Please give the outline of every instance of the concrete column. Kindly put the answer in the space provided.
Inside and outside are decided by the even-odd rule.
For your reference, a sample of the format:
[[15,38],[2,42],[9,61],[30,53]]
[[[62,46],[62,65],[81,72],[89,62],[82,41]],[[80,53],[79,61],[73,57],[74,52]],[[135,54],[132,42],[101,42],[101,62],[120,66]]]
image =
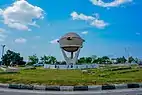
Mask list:
[[64,58],[68,66],[69,65],[72,63],[74,65],[75,65],[78,59],[79,54],[80,52],[80,48],[76,51],[75,56],[73,56],[73,52],[71,53],[71,57],[67,57],[67,55],[63,49],[61,48]]

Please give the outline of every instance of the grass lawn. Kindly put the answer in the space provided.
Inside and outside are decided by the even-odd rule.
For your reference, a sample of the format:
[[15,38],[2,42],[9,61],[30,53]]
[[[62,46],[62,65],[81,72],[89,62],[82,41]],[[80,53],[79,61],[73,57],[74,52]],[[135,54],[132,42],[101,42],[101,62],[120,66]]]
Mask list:
[[21,70],[20,73],[10,74],[0,74],[0,83],[17,83],[34,84],[51,85],[95,85],[115,83],[121,83],[128,82],[126,83],[133,82],[142,82],[142,68],[136,68],[134,67],[122,70],[117,69],[113,70],[115,68],[119,68],[117,67],[112,67],[114,68],[108,67],[110,68],[93,69],[89,69],[90,73],[83,74],[81,70],[56,70],[46,69],[38,68],[34,70]]

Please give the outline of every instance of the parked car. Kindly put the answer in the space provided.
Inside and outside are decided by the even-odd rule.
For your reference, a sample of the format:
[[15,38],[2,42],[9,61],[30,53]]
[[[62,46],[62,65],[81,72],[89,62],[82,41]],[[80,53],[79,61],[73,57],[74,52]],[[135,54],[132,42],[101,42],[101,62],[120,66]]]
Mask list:
[[35,63],[37,64],[34,64],[32,65],[37,67],[40,66],[44,66],[44,64],[42,63]]

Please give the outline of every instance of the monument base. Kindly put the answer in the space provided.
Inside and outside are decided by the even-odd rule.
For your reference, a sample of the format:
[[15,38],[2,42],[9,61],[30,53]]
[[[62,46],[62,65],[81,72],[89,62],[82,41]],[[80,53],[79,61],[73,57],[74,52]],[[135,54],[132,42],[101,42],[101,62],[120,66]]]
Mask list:
[[49,69],[85,69],[98,68],[100,66],[97,64],[90,64],[76,65],[56,65],[44,64],[44,68]]

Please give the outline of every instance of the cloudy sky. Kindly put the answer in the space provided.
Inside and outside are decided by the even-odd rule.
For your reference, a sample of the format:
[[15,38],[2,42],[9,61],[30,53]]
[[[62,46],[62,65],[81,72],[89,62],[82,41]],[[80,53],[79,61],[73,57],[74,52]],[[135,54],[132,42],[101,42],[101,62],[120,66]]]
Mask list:
[[63,35],[68,32],[75,32],[85,39],[84,47],[81,51],[80,56],[87,56],[96,55],[101,56],[105,55],[113,57],[120,56],[128,56],[128,54],[137,57],[142,58],[142,16],[141,10],[142,10],[142,0],[61,0],[4,0],[0,0],[0,44],[6,44],[6,50],[10,49],[20,53],[26,60],[28,55],[38,54],[38,56],[47,55],[52,55],[56,57],[60,60],[64,59],[63,58],[57,40]]

